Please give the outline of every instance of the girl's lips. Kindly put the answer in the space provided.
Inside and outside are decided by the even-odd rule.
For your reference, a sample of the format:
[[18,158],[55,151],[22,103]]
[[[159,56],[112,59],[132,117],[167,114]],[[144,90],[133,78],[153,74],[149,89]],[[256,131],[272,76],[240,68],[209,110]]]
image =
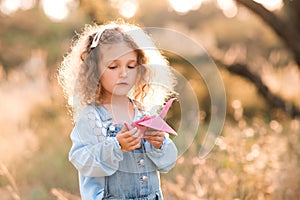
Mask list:
[[117,85],[128,85],[128,83],[124,82],[119,82],[121,83],[117,83]]

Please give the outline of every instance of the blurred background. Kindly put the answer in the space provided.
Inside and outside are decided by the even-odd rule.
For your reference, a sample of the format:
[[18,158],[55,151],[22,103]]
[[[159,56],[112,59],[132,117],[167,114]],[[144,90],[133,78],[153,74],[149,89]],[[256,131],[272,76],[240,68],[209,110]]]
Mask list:
[[[294,0],[148,0],[0,0],[0,166],[0,200],[35,200],[46,199],[73,200],[80,199],[76,171],[68,160],[68,152],[71,146],[69,135],[73,126],[72,117],[68,111],[62,91],[57,82],[57,69],[64,55],[68,52],[72,41],[87,23],[103,23],[120,18],[144,27],[157,27],[173,29],[186,35],[202,45],[217,65],[224,83],[227,107],[226,120],[221,134],[216,140],[216,144],[209,155],[200,159],[197,154],[201,146],[202,139],[210,120],[210,96],[202,77],[193,72],[193,68],[184,58],[165,51],[173,68],[187,79],[197,97],[201,111],[199,117],[201,125],[191,145],[179,158],[175,168],[166,174],[162,174],[162,187],[166,200],[175,199],[201,200],[208,199],[260,199],[300,199],[300,31],[300,1]],[[171,111],[168,121],[175,127],[180,119],[178,104]]]

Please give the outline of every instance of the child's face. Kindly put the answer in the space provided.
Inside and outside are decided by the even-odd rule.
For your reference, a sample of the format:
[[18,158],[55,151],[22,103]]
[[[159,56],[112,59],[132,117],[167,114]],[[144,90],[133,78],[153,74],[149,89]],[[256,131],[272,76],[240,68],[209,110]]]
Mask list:
[[133,51],[133,49],[129,47],[126,43],[122,42],[123,43],[112,44],[108,44],[101,46],[101,52],[100,73],[100,83],[104,92],[104,98],[109,98],[113,95],[122,96],[126,96],[130,89],[132,88],[136,81],[138,71],[137,70],[138,66],[137,59],[137,53]]

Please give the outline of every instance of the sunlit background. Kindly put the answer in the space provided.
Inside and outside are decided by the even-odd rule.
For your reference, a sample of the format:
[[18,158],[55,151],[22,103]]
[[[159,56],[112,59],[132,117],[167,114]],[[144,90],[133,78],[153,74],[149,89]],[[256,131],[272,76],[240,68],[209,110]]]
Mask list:
[[[187,57],[162,49],[174,70],[181,78],[177,87],[178,91],[193,90],[198,101],[200,109],[200,126],[196,138],[185,138],[194,142],[178,160],[175,168],[166,174],[162,174],[162,187],[166,200],[183,199],[197,200],[202,199],[258,199],[262,200],[299,199],[300,161],[300,117],[292,117],[290,113],[294,106],[300,109],[300,77],[299,68],[291,49],[266,22],[241,4],[234,0],[154,0],[148,1],[128,0],[0,0],[0,163],[0,200],[21,200],[61,199],[80,200],[76,170],[68,161],[68,152],[71,146],[69,135],[73,126],[68,108],[61,89],[57,82],[57,69],[63,57],[70,47],[72,41],[87,23],[102,23],[119,18],[146,27],[166,28],[180,33],[203,47],[203,51],[194,53],[193,48],[181,41],[174,41],[170,34],[160,35],[152,34],[158,45],[186,52]],[[197,73],[187,60],[200,59],[200,66],[211,67],[210,59],[202,57],[206,51],[216,62],[226,91],[227,115],[222,133],[216,140],[215,147],[205,159],[200,159],[198,155],[205,133],[209,126],[211,114],[211,98],[202,75]],[[292,30],[300,32],[300,16],[297,22],[298,10],[293,9],[298,1],[268,0],[255,0],[280,19]],[[243,64],[250,72],[259,77],[272,94],[284,101],[285,109],[274,108],[270,102],[258,92],[261,87],[255,85],[246,78],[230,71],[228,66],[237,63]],[[180,126],[180,105],[174,103],[169,113],[168,122],[175,129]],[[186,142],[174,139],[179,147]]]
[[[46,15],[51,19],[55,21],[59,21],[64,19],[69,15],[70,9],[79,6],[79,0],[41,0],[42,7]],[[1,12],[7,15],[13,14],[15,12],[19,9],[23,10],[27,10],[33,8],[37,2],[36,0],[2,0],[0,6]],[[132,18],[135,14],[138,9],[139,5],[139,0],[110,0],[111,5],[119,10],[121,15],[126,18]],[[187,13],[192,10],[196,10],[200,8],[202,4],[203,4],[208,2],[212,0],[186,0],[184,1],[180,0],[168,0],[171,7],[177,12],[183,14]],[[237,13],[237,8],[236,3],[232,0],[217,0],[217,3],[227,17],[234,17]],[[277,9],[281,9],[283,5],[282,0],[255,0],[255,1],[264,5],[268,9],[272,11]]]

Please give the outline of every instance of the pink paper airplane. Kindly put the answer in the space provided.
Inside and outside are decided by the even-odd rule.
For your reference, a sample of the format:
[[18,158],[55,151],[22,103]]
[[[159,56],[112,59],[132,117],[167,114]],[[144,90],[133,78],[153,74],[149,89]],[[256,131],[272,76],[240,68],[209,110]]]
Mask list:
[[132,122],[132,124],[131,125],[125,124],[126,125],[128,129],[133,129],[131,128],[137,127],[141,129],[142,133],[147,129],[145,128],[150,128],[161,131],[166,132],[173,135],[177,135],[176,131],[173,130],[164,120],[171,105],[176,98],[171,98],[166,104],[159,115],[157,116],[146,116],[143,118],[139,120]]

